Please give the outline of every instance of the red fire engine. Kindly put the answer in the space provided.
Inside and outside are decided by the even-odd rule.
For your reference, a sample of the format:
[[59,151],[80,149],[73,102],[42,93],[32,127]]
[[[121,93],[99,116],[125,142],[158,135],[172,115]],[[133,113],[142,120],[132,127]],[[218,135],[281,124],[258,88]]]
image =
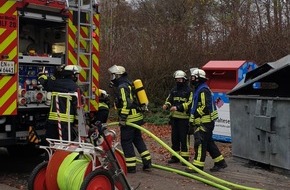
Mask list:
[[44,132],[44,127],[50,105],[50,93],[45,91],[38,83],[37,78],[39,72],[45,72],[49,75],[53,75],[57,68],[63,65],[78,65],[82,67],[78,83],[81,87],[85,95],[86,101],[85,112],[92,112],[97,111],[98,105],[98,100],[94,91],[98,92],[99,85],[99,21],[98,4],[92,0],[79,2],[70,0],[1,0],[0,3],[0,147],[5,147],[11,152],[17,152],[30,145],[41,142]]

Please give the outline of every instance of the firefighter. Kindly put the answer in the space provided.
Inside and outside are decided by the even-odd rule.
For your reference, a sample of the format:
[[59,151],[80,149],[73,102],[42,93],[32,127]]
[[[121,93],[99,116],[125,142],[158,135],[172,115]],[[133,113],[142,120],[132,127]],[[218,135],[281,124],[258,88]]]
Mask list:
[[[172,149],[176,152],[180,154],[184,159],[188,161],[189,159],[188,135],[189,107],[191,107],[192,95],[193,94],[188,84],[188,80],[185,72],[181,70],[177,70],[173,75],[176,83],[176,87],[172,88],[163,106],[163,110],[170,110],[170,115],[171,135]],[[168,160],[168,164],[174,163],[178,163],[179,159],[176,156],[172,155],[170,160]]]
[[98,121],[102,123],[106,123],[108,119],[109,113],[110,104],[109,95],[105,90],[99,89],[99,105],[98,110],[95,114],[93,119],[93,123],[97,122]]
[[[194,126],[194,147],[195,153],[193,163],[194,167],[195,166],[201,170],[203,170],[205,165],[206,154],[207,150],[214,161],[214,166],[209,171],[215,172],[227,167],[227,165],[223,156],[214,141],[212,137],[215,124],[215,120],[218,119],[218,115],[213,99],[212,93],[210,89],[206,83],[207,80],[205,71],[200,69],[196,69],[191,72],[191,83],[195,88],[193,98],[192,107],[190,113],[190,120],[189,118],[190,125]],[[186,168],[186,172],[193,173],[196,171],[190,168]]]
[[[77,96],[68,96],[58,95],[59,109],[57,109],[56,96],[60,93],[72,93],[76,92],[79,87],[76,83],[78,79],[78,75],[80,71],[80,67],[73,65],[69,65],[64,67],[61,71],[58,72],[57,77],[49,77],[45,74],[41,73],[38,79],[39,82],[43,87],[46,91],[51,92],[51,99],[50,110],[46,126],[46,132],[45,137],[47,138],[68,140],[68,124],[69,122],[72,130],[77,120]],[[76,137],[73,132],[71,129],[71,139]],[[61,132],[60,134],[58,128],[60,123],[61,128]],[[67,106],[71,106],[68,111]]]
[[136,157],[134,147],[134,145],[142,158],[143,168],[144,171],[150,171],[151,165],[151,156],[142,137],[141,131],[133,127],[127,126],[126,123],[127,122],[133,123],[139,125],[143,125],[144,123],[143,116],[138,105],[138,101],[134,93],[132,83],[128,78],[127,73],[124,67],[115,65],[107,69],[111,75],[111,86],[114,88],[115,104],[118,112],[120,128],[121,138],[121,145],[124,152],[126,163],[127,168],[129,173],[136,173]]

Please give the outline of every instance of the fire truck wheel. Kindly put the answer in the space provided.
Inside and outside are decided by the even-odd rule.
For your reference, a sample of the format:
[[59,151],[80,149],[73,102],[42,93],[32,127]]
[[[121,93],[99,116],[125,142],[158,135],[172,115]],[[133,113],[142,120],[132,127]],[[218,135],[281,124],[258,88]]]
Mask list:
[[57,181],[57,176],[59,168],[64,159],[71,153],[67,151],[57,150],[56,150],[52,156],[48,164],[46,172],[46,185],[47,189],[51,189],[55,190],[59,189]]
[[45,183],[45,179],[46,171],[48,163],[49,162],[45,161],[36,166],[33,170],[28,180],[28,190],[38,190],[42,189],[43,190],[47,190]]
[[89,175],[85,177],[80,189],[81,190],[89,190],[93,189],[104,190],[114,190],[114,184],[113,179],[107,170],[103,169],[97,169],[93,171],[92,171]]

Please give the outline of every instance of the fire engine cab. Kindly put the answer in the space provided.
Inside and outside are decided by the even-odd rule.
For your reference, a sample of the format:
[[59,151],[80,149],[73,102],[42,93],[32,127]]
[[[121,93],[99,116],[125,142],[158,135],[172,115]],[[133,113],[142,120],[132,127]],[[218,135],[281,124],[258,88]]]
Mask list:
[[98,3],[94,0],[1,0],[0,3],[0,147],[5,147],[11,152],[16,152],[23,149],[23,145],[31,145],[39,143],[43,140],[45,132],[44,128],[50,106],[50,92],[45,91],[42,86],[38,84],[38,73],[44,72],[51,77],[62,65],[77,65],[83,68],[79,76],[78,83],[84,93],[86,101],[85,108],[85,112],[93,112],[98,110],[98,99],[93,91],[98,91],[99,85],[99,22]]

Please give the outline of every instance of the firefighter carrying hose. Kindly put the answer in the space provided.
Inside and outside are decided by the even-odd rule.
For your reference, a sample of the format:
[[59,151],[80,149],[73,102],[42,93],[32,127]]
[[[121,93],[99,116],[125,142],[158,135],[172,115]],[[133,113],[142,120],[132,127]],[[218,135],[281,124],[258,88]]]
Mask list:
[[126,121],[132,123],[139,125],[144,125],[143,115],[140,110],[138,106],[138,102],[135,95],[134,95],[132,83],[128,78],[127,73],[124,67],[115,65],[107,69],[111,75],[111,81],[112,87],[116,89],[114,94],[115,98],[115,104],[117,108],[118,112],[120,126],[121,138],[121,145],[124,152],[128,173],[136,173],[136,157],[134,147],[134,145],[141,156],[143,164],[143,171],[149,171],[151,167],[151,157],[150,153],[147,148],[142,137],[141,131],[135,128],[126,125]]
[[[60,93],[72,93],[76,92],[79,87],[76,83],[78,79],[78,75],[80,71],[80,67],[73,65],[69,65],[64,67],[61,71],[59,71],[56,77],[50,77],[43,73],[40,73],[38,80],[43,87],[46,91],[51,92],[51,102],[49,116],[46,125],[46,132],[45,137],[48,138],[68,140],[68,122],[70,122],[71,130],[76,123],[77,115],[77,96],[66,96],[58,95],[58,106],[56,100],[56,96]],[[77,136],[73,136],[73,131],[71,134],[71,139],[73,139]],[[59,123],[61,126],[61,135],[59,132]],[[70,105],[70,110],[67,109],[69,103]]]
[[[177,70],[173,75],[176,82],[176,86],[171,90],[163,106],[163,110],[170,110],[170,117],[171,133],[172,149],[178,153],[186,160],[190,160],[189,159],[188,134],[188,130],[189,110],[191,106],[192,98],[192,91],[189,87],[187,77],[185,72],[181,70]],[[173,155],[167,163],[178,163],[179,159]]]
[[[192,125],[194,129],[194,147],[195,153],[193,163],[194,167],[195,166],[201,170],[203,170],[205,165],[206,154],[207,150],[214,161],[214,167],[209,170],[215,172],[227,167],[226,163],[223,156],[219,150],[212,137],[213,133],[215,120],[218,119],[218,114],[213,100],[212,93],[210,89],[206,83],[207,80],[205,71],[200,69],[196,69],[191,72],[191,84],[195,87],[195,91],[193,97],[192,106],[190,114],[190,125]],[[186,168],[186,172],[193,173],[196,171],[190,168]]]

